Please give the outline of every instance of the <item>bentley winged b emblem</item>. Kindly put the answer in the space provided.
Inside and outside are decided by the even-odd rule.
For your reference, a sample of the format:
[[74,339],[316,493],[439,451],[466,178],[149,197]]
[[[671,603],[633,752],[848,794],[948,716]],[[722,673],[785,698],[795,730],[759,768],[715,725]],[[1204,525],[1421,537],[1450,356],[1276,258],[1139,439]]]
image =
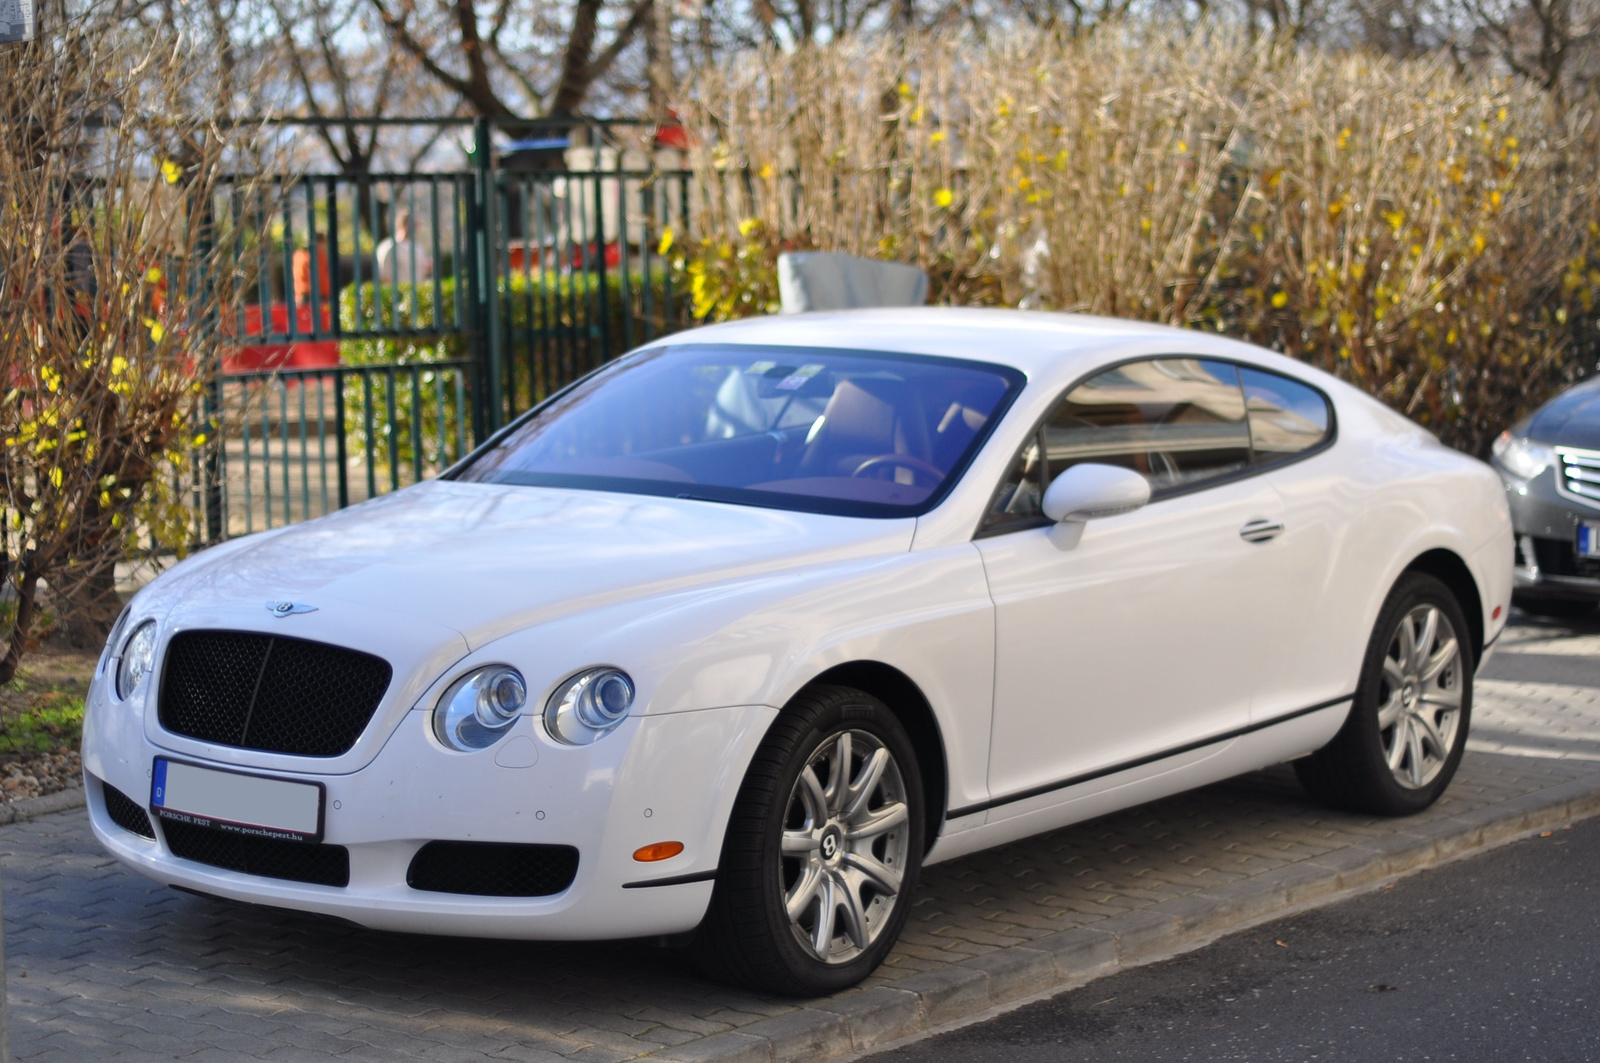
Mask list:
[[286,601],[275,601],[266,603],[267,609],[276,617],[284,617],[295,614],[307,613],[317,611],[317,606]]

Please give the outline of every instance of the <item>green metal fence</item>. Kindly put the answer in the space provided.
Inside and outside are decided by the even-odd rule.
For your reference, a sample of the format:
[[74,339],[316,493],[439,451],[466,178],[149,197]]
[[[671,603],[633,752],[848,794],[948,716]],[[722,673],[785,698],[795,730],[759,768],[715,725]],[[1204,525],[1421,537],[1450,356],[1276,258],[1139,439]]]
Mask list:
[[665,228],[686,229],[691,201],[689,173],[649,150],[649,129],[637,123],[501,123],[472,120],[468,168],[437,172],[272,175],[248,182],[268,195],[241,196],[233,182],[212,199],[206,221],[231,253],[237,308],[221,326],[228,348],[205,415],[215,424],[197,489],[205,542],[309,519],[437,474],[508,420],[624,350],[687,325],[686,299],[657,250]]

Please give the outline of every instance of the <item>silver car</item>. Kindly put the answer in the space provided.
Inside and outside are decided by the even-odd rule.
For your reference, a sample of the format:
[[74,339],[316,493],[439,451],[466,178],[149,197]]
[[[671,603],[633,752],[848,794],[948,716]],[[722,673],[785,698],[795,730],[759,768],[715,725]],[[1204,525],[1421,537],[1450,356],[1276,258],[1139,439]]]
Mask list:
[[1506,486],[1516,535],[1515,602],[1529,611],[1552,616],[1589,615],[1600,601],[1600,381],[1598,377],[1568,389],[1501,434],[1492,445],[1493,462]]

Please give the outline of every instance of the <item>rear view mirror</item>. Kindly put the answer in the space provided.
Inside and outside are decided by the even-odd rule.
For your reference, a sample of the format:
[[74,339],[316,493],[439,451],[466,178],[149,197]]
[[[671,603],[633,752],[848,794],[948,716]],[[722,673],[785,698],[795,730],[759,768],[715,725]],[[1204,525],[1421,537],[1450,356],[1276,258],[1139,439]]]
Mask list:
[[1123,514],[1137,510],[1150,500],[1150,486],[1148,480],[1137,472],[1121,467],[1092,463],[1074,465],[1057,476],[1046,491],[1042,501],[1044,515],[1059,523],[1080,522]]

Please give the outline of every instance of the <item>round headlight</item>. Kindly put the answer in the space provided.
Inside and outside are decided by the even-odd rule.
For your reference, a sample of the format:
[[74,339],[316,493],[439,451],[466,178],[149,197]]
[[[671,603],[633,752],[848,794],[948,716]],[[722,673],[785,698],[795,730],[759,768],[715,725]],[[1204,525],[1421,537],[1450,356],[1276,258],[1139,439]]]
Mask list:
[[611,668],[594,668],[571,677],[553,693],[544,711],[545,726],[551,737],[566,744],[581,745],[592,743],[612,731],[626,718],[634,700],[634,685],[625,672]]
[[152,669],[156,642],[156,626],[154,621],[146,621],[138,626],[128,637],[119,656],[116,674],[115,685],[117,697],[124,700],[130,697],[139,690]]
[[505,736],[518,719],[527,701],[526,685],[520,673],[507,665],[491,665],[470,672],[451,685],[433,711],[433,729],[439,740],[451,748],[465,752],[487,748]]

